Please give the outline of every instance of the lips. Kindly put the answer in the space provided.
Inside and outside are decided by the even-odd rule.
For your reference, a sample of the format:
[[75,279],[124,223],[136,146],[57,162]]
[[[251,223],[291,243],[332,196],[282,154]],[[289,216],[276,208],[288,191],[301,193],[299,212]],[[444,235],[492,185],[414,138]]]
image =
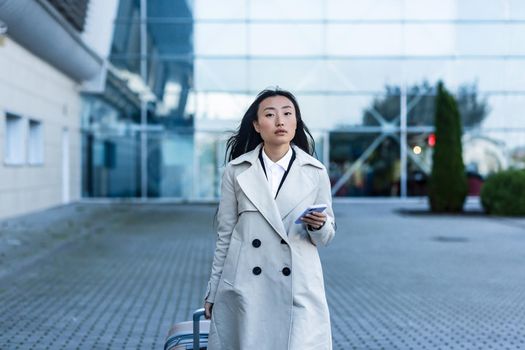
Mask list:
[[286,134],[287,132],[287,130],[283,129],[279,129],[275,131],[275,134]]

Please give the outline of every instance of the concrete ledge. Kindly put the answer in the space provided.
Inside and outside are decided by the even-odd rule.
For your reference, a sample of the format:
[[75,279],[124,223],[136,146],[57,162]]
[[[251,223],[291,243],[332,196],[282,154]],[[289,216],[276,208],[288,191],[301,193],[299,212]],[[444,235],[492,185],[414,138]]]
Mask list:
[[12,38],[31,52],[44,60],[74,80],[80,82],[94,77],[103,68],[103,60],[88,47],[84,43],[76,31],[58,12],[44,1],[28,0],[0,0],[0,18],[7,26],[7,35]]

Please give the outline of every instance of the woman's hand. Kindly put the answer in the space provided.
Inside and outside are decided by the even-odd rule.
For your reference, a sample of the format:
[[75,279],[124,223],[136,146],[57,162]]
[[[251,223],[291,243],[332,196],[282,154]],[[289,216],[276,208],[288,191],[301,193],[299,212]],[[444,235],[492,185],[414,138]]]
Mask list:
[[319,229],[323,226],[327,219],[327,215],[323,212],[312,212],[308,214],[301,218],[302,221],[308,225],[313,229],[315,230]]
[[211,319],[212,310],[213,306],[213,303],[205,302],[204,306],[205,312],[205,319]]

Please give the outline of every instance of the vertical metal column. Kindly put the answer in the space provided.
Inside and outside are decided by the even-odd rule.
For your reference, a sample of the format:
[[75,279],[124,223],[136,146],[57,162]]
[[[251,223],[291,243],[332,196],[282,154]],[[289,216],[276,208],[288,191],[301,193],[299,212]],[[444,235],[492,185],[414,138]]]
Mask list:
[[407,198],[407,86],[406,81],[407,80],[403,79],[401,90],[400,103],[400,109],[401,107],[400,116],[400,180],[400,192],[401,198]]
[[400,194],[401,198],[406,199],[407,195],[407,98],[406,59],[405,61],[406,53],[406,28],[405,24],[406,14],[406,0],[402,0],[402,7],[403,19],[402,26],[402,54],[404,58],[401,62],[402,66],[402,80],[401,85],[400,108]]
[[[141,126],[140,130],[141,140],[141,199],[143,200],[147,199],[147,186],[148,182],[147,175],[147,104],[146,93],[145,89],[141,94]],[[147,0],[141,0],[140,5],[140,17],[141,21],[140,34],[140,69],[141,77],[146,87],[147,85]]]
[[[326,1],[322,1],[322,21],[323,19],[322,28],[322,53],[323,57],[322,59],[325,70],[327,66],[327,6]],[[330,131],[325,129],[322,134],[323,140],[323,156],[322,154],[323,163],[329,173],[330,170]],[[327,86],[326,82],[327,76],[323,74],[323,83]],[[326,96],[323,96],[323,101],[327,106],[326,100]]]

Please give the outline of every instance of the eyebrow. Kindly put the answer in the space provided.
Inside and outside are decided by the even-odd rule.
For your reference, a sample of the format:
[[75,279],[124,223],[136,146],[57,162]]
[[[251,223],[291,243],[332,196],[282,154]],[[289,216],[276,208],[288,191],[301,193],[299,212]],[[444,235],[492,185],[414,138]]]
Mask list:
[[[276,108],[274,107],[267,107],[262,110],[264,111],[268,109],[276,110]],[[282,109],[289,108],[293,108],[289,105],[285,106],[283,106]]]

